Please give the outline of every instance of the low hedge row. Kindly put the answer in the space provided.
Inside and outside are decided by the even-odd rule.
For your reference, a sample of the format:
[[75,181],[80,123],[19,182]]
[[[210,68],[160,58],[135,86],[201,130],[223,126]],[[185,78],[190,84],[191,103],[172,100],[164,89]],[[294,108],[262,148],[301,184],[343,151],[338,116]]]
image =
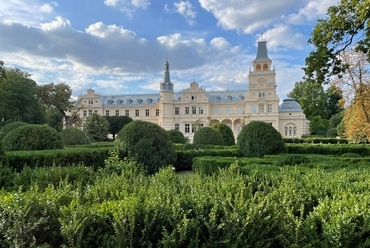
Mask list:
[[86,166],[92,167],[96,169],[104,166],[104,160],[108,158],[111,148],[76,148],[72,149],[49,150],[35,151],[22,151],[6,152],[6,163],[10,166],[17,171],[21,171],[23,167],[27,166],[31,168],[42,167],[46,167],[54,165],[61,166],[67,166],[80,164],[82,163]]
[[338,138],[340,139],[334,138],[321,138],[318,137],[314,138],[284,138],[284,142],[288,144],[295,143],[309,143],[320,144],[318,143],[325,144],[348,144],[348,140],[343,138]]
[[364,157],[366,156],[370,156],[370,146],[366,145],[308,145],[292,144],[287,146],[287,152],[293,154],[312,154],[333,155],[340,156],[346,153],[356,153]]

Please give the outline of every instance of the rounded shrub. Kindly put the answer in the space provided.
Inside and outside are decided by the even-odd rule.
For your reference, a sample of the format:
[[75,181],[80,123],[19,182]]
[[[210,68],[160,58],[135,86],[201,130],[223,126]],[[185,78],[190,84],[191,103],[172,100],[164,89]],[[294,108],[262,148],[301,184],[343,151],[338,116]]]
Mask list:
[[214,129],[210,127],[203,127],[196,131],[193,138],[193,144],[198,145],[224,145],[224,141],[221,133]]
[[87,137],[86,133],[79,129],[74,127],[68,127],[64,129],[60,132],[60,134],[64,145],[75,145],[90,144],[91,142],[89,138]]
[[226,146],[230,146],[235,145],[235,138],[233,133],[231,129],[228,125],[221,123],[215,123],[210,127],[216,130],[221,133],[222,137],[223,137],[224,145]]
[[63,142],[61,137],[59,133],[55,129],[50,127],[46,125],[28,124],[17,128],[10,132],[6,135],[3,141],[4,149],[5,151],[28,150],[38,150],[55,149],[59,149],[63,148]]
[[167,132],[172,142],[172,143],[185,144],[187,140],[186,139],[182,132],[181,132],[178,130],[173,129],[165,131]]
[[176,161],[177,156],[174,147],[168,134],[165,130],[156,124],[139,120],[131,122],[123,127],[117,135],[117,142],[122,149],[131,157],[135,158],[144,168],[148,174],[153,174],[160,170],[158,168],[172,164]]
[[328,137],[336,137],[338,135],[337,128],[331,128],[327,130],[326,135]]
[[0,131],[0,141],[3,140],[6,135],[13,130],[21,126],[28,125],[28,123],[22,122],[14,122],[10,123],[4,126]]
[[286,150],[285,143],[280,133],[271,125],[267,123],[260,121],[252,121],[243,127],[237,138],[237,144],[238,150],[241,156],[250,157],[262,157],[265,155],[284,153]]

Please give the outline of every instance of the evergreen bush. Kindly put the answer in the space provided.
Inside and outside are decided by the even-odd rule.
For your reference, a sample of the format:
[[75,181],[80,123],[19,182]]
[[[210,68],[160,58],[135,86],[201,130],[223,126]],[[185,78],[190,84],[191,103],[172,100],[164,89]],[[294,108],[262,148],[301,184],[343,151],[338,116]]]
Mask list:
[[54,129],[46,125],[30,124],[29,125],[25,125],[13,130],[6,135],[3,141],[5,151],[31,150],[40,150],[55,149],[59,149],[63,148],[63,142],[61,137],[59,133]]
[[90,144],[91,142],[89,138],[87,137],[86,133],[79,129],[74,127],[68,127],[66,128],[60,132],[61,137],[63,141],[64,145],[77,145]]
[[277,154],[282,153],[286,151],[285,143],[280,133],[271,125],[267,123],[260,121],[252,121],[245,126],[239,134],[237,138],[237,144],[238,150],[241,156],[252,157],[263,157],[264,155]]
[[224,141],[224,145],[226,146],[230,146],[235,145],[235,138],[233,133],[231,129],[228,125],[221,123],[215,123],[210,127],[216,130],[221,133],[222,136]]
[[186,139],[184,135],[179,130],[171,129],[172,130],[167,130],[167,132],[172,142],[172,143],[179,144],[185,144],[187,140]]
[[221,133],[217,131],[217,130],[210,127],[203,127],[195,132],[193,140],[193,144],[198,145],[224,145],[224,141]]
[[0,141],[4,139],[4,138],[8,133],[17,128],[28,124],[29,123],[21,122],[14,122],[10,123],[4,126],[0,131]]
[[338,135],[337,128],[331,128],[327,130],[326,135],[328,137],[336,137]]
[[124,126],[124,128],[118,133],[117,138],[118,144],[124,151],[128,153],[129,157],[135,157],[139,163],[141,163],[148,174],[153,174],[157,172],[160,167],[172,164],[176,161],[176,154],[175,149],[167,132],[157,124],[139,120],[136,120]]

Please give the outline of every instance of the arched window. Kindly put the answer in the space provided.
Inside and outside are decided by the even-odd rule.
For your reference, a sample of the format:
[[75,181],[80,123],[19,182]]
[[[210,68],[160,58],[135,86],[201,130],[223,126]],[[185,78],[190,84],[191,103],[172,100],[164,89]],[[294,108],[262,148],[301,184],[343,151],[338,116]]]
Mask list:
[[268,71],[268,64],[263,64],[263,71]]
[[261,66],[262,65],[258,64],[256,66],[256,71],[261,71]]

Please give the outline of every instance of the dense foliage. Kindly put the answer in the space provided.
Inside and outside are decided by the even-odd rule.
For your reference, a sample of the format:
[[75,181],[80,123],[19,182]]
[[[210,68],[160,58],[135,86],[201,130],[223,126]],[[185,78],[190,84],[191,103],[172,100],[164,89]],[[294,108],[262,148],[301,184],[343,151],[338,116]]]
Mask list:
[[217,131],[217,130],[210,127],[203,127],[196,131],[193,138],[193,144],[198,145],[224,145],[224,141],[221,133]]
[[152,174],[156,173],[160,167],[166,166],[172,164],[176,161],[176,154],[175,149],[167,132],[157,124],[144,121],[136,120],[126,125],[117,135],[117,139],[119,146],[123,148],[124,152],[128,153],[130,157],[136,158],[138,162],[142,164],[147,173]]
[[328,129],[326,133],[326,137],[335,137],[339,134],[338,133],[336,128],[332,128]]
[[268,154],[277,154],[282,153],[286,151],[285,147],[285,143],[280,133],[271,125],[267,123],[260,121],[253,121],[244,126],[237,138],[237,146],[239,151],[242,156],[251,157],[261,157]]
[[212,128],[216,130],[221,133],[222,137],[223,137],[224,145],[226,146],[230,146],[235,145],[235,138],[233,133],[230,127],[227,125],[223,123],[215,123],[211,125],[211,129]]
[[64,145],[73,145],[90,144],[91,142],[89,138],[87,137],[86,133],[79,129],[74,127],[68,127],[66,128],[60,132],[61,137],[63,141]]
[[130,117],[126,116],[105,116],[109,124],[109,133],[112,134],[113,138],[114,140],[116,136],[116,135],[124,126],[132,121],[132,120]]
[[167,130],[167,132],[172,142],[172,143],[177,144],[184,144],[188,141],[187,140],[183,134],[183,133],[178,130],[172,129],[171,130]]
[[[224,169],[212,177],[192,174],[181,177],[168,168],[150,177],[143,175],[131,161],[121,161],[114,157],[107,160],[108,170],[102,169],[95,173],[91,169],[80,166],[65,168],[60,167],[40,168],[33,170],[26,168],[21,172],[10,175],[15,186],[25,184],[25,188],[4,190],[0,191],[0,239],[3,247],[277,247],[367,247],[370,220],[369,213],[370,200],[367,190],[370,183],[370,174],[368,170],[359,168],[334,170],[311,169],[300,167],[284,167],[272,170],[270,166],[255,167],[242,173],[237,166],[237,162],[228,169]],[[108,172],[115,167],[113,174]]]
[[6,125],[1,129],[0,130],[0,141],[3,140],[6,135],[13,130],[21,126],[27,125],[27,123],[23,122],[12,122]]
[[59,149],[63,148],[63,142],[61,137],[59,133],[54,129],[50,127],[45,125],[29,124],[17,128],[7,134],[3,140],[4,150],[8,151],[27,150],[38,150],[55,149]]
[[107,134],[108,136],[109,130],[109,123],[105,117],[101,116],[96,113],[93,113],[92,115],[86,118],[86,121],[84,129],[87,135],[91,140],[96,142],[107,141],[108,139]]

